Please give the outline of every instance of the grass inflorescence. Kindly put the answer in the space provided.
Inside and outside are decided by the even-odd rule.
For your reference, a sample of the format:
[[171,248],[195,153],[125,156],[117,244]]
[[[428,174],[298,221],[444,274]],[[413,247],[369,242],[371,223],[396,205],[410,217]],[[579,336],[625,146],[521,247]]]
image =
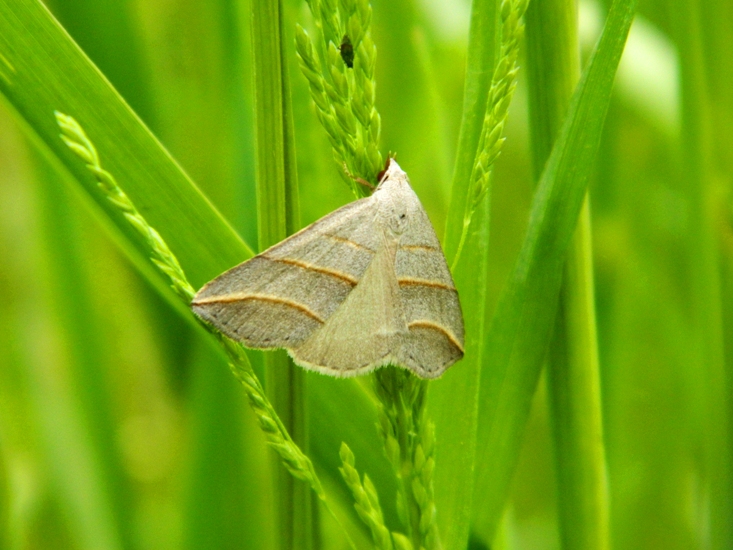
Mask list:
[[375,392],[381,404],[379,416],[379,431],[384,443],[387,456],[401,485],[398,494],[398,511],[407,528],[407,532],[414,547],[429,550],[440,548],[433,486],[435,433],[433,424],[427,416],[426,397],[429,382],[419,379],[407,371],[393,367],[388,367],[375,372]]
[[501,39],[500,52],[494,70],[484,120],[471,174],[461,236],[456,255],[452,266],[456,265],[468,232],[468,227],[477,208],[490,188],[493,166],[500,153],[505,140],[504,131],[510,105],[516,89],[519,67],[518,60],[520,43],[524,33],[524,23],[523,18],[530,0],[502,0],[500,8],[501,22]]
[[355,466],[355,458],[353,453],[346,443],[342,443],[340,453],[342,464],[339,470],[355,501],[355,508],[360,518],[370,530],[375,547],[379,550],[393,550],[392,538],[389,530],[385,524],[376,489],[368,475],[364,473],[363,482]]
[[309,5],[315,25],[316,40],[299,24],[296,29],[296,47],[302,73],[306,77],[319,120],[326,131],[333,150],[334,159],[347,182],[357,197],[365,196],[368,190],[354,179],[360,177],[376,185],[377,175],[383,167],[383,158],[379,150],[381,121],[375,105],[376,89],[375,73],[376,59],[376,47],[370,35],[372,8],[367,0],[310,0]]
[[[99,187],[111,203],[121,211],[129,223],[142,236],[150,251],[150,259],[159,270],[170,279],[172,288],[188,307],[195,293],[177,259],[158,232],[148,223],[116,181],[113,175],[102,167],[99,156],[94,145],[78,122],[72,117],[56,111],[55,117],[62,132],[59,136],[69,148],[86,163],[87,167],[97,180]],[[270,446],[278,453],[283,464],[293,476],[307,483],[320,498],[325,501],[325,493],[310,460],[293,441],[274,409],[252,369],[241,345],[233,341],[196,316],[200,324],[217,338],[228,356],[230,369],[243,386],[261,429],[264,433]]]

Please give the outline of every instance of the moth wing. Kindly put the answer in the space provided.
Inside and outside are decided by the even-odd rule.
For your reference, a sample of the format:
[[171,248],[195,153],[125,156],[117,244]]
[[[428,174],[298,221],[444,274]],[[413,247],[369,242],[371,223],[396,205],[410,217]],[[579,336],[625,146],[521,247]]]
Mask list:
[[374,229],[375,204],[371,197],[353,202],[335,211],[260,254],[224,273],[203,287],[194,298],[192,305],[195,312],[227,335],[254,348],[294,347],[299,345],[328,320],[358,283],[371,261],[379,244]]
[[343,302],[337,311],[300,346],[290,351],[294,361],[301,366],[336,376],[351,376],[363,373],[385,364],[394,362],[393,351],[399,349],[401,340],[408,332],[399,299],[399,288],[394,273],[396,242],[386,243],[380,248],[359,283]]
[[425,378],[437,378],[452,364],[463,357],[464,341],[464,329],[462,312],[457,292],[438,239],[426,213],[415,194],[411,193],[415,202],[409,224],[400,239],[395,261],[395,273],[399,289],[399,297],[408,331],[399,348],[395,353],[397,362]]

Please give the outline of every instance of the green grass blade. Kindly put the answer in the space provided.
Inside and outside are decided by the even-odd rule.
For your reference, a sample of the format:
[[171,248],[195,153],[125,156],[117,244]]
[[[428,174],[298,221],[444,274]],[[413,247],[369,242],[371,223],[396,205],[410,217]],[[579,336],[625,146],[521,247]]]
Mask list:
[[[73,176],[112,221],[120,233],[139,250],[145,250],[144,245],[123,217],[104,197],[86,168],[59,138],[59,131],[53,114],[56,109],[76,118],[94,142],[101,156],[151,224],[158,229],[179,259],[192,283],[197,287],[253,253],[211,206],[167,152],[42,5],[32,0],[8,0],[0,12],[0,91],[16,111],[35,140]],[[148,264],[139,253],[133,256],[138,267]],[[154,282],[161,280],[147,269],[147,276]]]
[[9,467],[7,457],[7,447],[1,437],[0,440],[0,547],[5,548],[10,548],[11,533],[10,514],[10,505],[11,499],[9,487]]
[[497,526],[519,451],[524,427],[553,325],[566,250],[576,226],[609,103],[615,73],[635,10],[636,0],[616,0],[611,7],[602,36],[574,96],[567,116],[534,196],[528,230],[516,266],[501,296],[488,334],[486,359],[481,381],[481,396],[479,414],[477,460],[482,466],[477,472],[475,512],[482,531],[492,537]]
[[692,327],[690,343],[699,366],[699,391],[704,427],[702,438],[704,448],[703,469],[709,493],[709,527],[710,549],[730,548],[733,543],[733,490],[731,477],[730,392],[728,377],[730,373],[725,373],[718,233],[718,222],[712,213],[716,201],[715,176],[712,154],[714,150],[713,116],[717,116],[710,100],[703,48],[708,30],[701,25],[703,2],[690,1],[673,8],[676,40],[680,53],[682,114],[681,119],[682,192],[686,198],[689,220],[686,227],[686,248],[689,277]]
[[469,533],[474,485],[479,388],[482,364],[485,360],[486,290],[485,276],[488,272],[489,210],[490,197],[488,192],[476,211],[467,236],[464,251],[457,266],[454,277],[463,305],[466,330],[466,355],[460,364],[450,370],[430,386],[430,412],[436,424],[436,451],[435,496],[440,534],[445,549],[465,549]]
[[105,499],[105,504],[114,522],[122,547],[133,546],[132,490],[119,456],[118,442],[115,437],[117,430],[113,410],[111,383],[107,376],[109,365],[103,353],[100,312],[93,307],[89,274],[86,270],[84,249],[85,239],[78,220],[78,212],[72,211],[74,204],[69,199],[69,189],[62,188],[63,184],[46,162],[39,159],[37,165],[42,188],[41,214],[45,224],[46,247],[49,265],[51,291],[58,316],[58,325],[69,352],[69,375],[74,387],[72,398],[77,404],[81,422],[78,429],[85,432],[90,458],[95,464],[94,470],[98,475],[95,483]]
[[262,440],[246,402],[246,398],[237,384],[233,384],[229,369],[212,347],[199,342],[193,354],[189,401],[192,420],[188,468],[189,472],[184,503],[184,548],[272,548],[275,534],[271,496],[268,483],[264,444],[251,445]]
[[[468,538],[472,500],[479,383],[485,337],[489,216],[490,193],[487,193],[472,222],[462,256],[454,274],[455,282],[460,294],[466,330],[466,355],[462,362],[448,371],[440,380],[431,383],[429,395],[430,415],[434,418],[436,429],[436,449],[435,496],[441,539],[446,549],[464,549]],[[497,7],[493,0],[476,0],[473,5],[466,81],[464,89],[464,107],[444,243],[444,248],[449,265],[455,255],[462,230],[469,182],[485,114],[487,97],[494,69]]]
[[[24,378],[31,422],[54,501],[67,513],[62,521],[75,545],[81,549],[108,548],[125,548],[120,519],[116,512],[112,475],[118,474],[105,462],[104,441],[96,438],[98,429],[111,428],[105,419],[88,419],[89,409],[99,405],[105,396],[91,396],[78,386],[82,383],[98,384],[85,369],[103,366],[85,364],[90,360],[91,346],[80,352],[75,341],[79,314],[90,314],[86,304],[76,305],[77,310],[67,311],[68,299],[81,299],[85,290],[75,291],[66,287],[68,283],[79,284],[69,280],[72,272],[78,268],[79,257],[66,248],[57,253],[69,253],[62,262],[56,262],[53,250],[60,245],[57,240],[60,234],[70,241],[74,239],[74,229],[70,224],[70,213],[64,210],[64,203],[69,199],[67,190],[58,188],[60,182],[42,177],[33,190],[39,198],[35,206],[44,214],[39,224],[26,233],[26,246],[38,275],[26,275],[32,281],[23,289],[29,294],[14,308],[17,315],[31,315],[36,323],[19,334],[22,366],[18,374]],[[104,406],[98,413],[105,415]]]
[[[587,199],[582,208],[578,225],[567,253],[557,322],[551,343],[547,368],[548,391],[555,448],[558,501],[561,536],[565,550],[603,550],[609,547],[609,517],[606,466],[601,416],[600,379],[596,329],[589,206]],[[529,77],[530,111],[535,177],[539,178],[561,125],[580,73],[580,56],[577,34],[577,4],[573,1],[557,0],[532,3],[527,17],[528,71]]]
[[[281,1],[255,0],[252,4],[252,19],[255,103],[255,138],[259,247],[263,251],[296,231],[298,223],[298,198],[292,115],[284,42],[283,22],[284,15]],[[268,395],[293,440],[307,453],[307,409],[305,405],[305,372],[294,365],[284,350],[265,353],[266,383]],[[306,550],[312,547],[315,528],[312,513],[313,496],[308,486],[295,479],[279,465],[280,459],[275,454],[275,508],[277,512],[279,545],[281,549],[299,548]]]
[[143,49],[135,24],[134,12],[130,9],[120,9],[120,3],[115,0],[66,0],[62,1],[50,0],[46,5],[79,46],[85,51],[135,111],[147,124],[155,129],[158,121],[157,113],[150,91],[150,72],[146,70],[146,53]]

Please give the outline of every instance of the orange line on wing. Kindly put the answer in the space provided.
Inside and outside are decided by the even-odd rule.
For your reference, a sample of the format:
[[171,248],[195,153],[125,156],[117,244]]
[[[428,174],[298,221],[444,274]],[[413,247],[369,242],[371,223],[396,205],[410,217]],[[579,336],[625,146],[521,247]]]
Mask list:
[[464,353],[463,345],[461,345],[453,334],[441,325],[427,320],[419,320],[408,323],[408,329],[416,328],[425,328],[435,330],[441,333],[462,353]]
[[347,283],[354,287],[358,283],[358,280],[352,276],[336,270],[323,267],[298,260],[289,258],[275,258],[265,255],[260,256],[275,262],[282,263],[295,266],[334,277]]
[[191,305],[196,306],[223,303],[232,303],[241,301],[252,300],[281,304],[290,307],[299,311],[323,325],[324,320],[309,308],[295,301],[266,294],[244,293],[233,293],[227,295],[195,300]]
[[323,236],[332,240],[346,244],[358,249],[364,250],[374,255],[375,251],[368,247],[360,244],[347,238],[335,235],[324,233]]
[[398,278],[398,284],[401,286],[423,286],[448,290],[456,291],[457,290],[453,287],[444,283],[429,280],[425,279],[421,279],[406,277]]

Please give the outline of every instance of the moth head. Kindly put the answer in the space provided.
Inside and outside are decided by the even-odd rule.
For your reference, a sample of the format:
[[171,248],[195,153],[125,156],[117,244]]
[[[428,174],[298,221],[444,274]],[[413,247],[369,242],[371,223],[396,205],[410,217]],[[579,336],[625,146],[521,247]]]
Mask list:
[[386,162],[385,167],[378,175],[378,181],[381,186],[382,181],[383,182],[388,179],[400,176],[406,177],[406,174],[400,167],[397,163],[394,157],[389,156]]
[[411,188],[406,174],[393,159],[390,159],[388,166],[378,188],[373,195],[379,203],[379,215],[382,221],[382,226],[389,230],[394,236],[402,235],[407,229],[419,203]]

